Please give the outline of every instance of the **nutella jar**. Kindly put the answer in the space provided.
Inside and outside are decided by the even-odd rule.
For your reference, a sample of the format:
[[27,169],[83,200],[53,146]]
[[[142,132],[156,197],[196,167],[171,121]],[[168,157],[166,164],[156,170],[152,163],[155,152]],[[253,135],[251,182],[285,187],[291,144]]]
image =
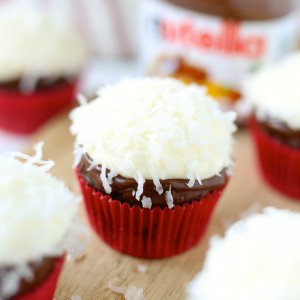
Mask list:
[[197,83],[206,85],[209,94],[219,101],[223,107],[237,110],[240,122],[244,120],[241,90],[243,79],[251,73],[256,71],[263,65],[271,63],[296,48],[297,38],[297,24],[295,16],[292,11],[293,7],[293,0],[143,0],[141,18],[140,55],[143,65],[147,72],[153,75],[172,76],[180,79],[187,83]]

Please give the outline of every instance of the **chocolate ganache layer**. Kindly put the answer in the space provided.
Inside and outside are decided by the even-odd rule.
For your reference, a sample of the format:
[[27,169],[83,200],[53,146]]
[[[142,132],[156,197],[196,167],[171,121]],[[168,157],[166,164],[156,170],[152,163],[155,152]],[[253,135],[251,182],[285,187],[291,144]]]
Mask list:
[[[27,266],[31,271],[33,275],[32,280],[25,279],[21,279],[19,288],[18,289],[15,295],[21,295],[26,293],[30,291],[39,286],[41,282],[45,280],[52,272],[54,269],[57,259],[56,257],[47,257],[37,262],[31,262],[27,264]],[[1,266],[0,269],[0,289],[2,284],[4,284],[3,278],[5,278],[6,274],[11,272],[14,271],[15,267],[10,265],[8,266]],[[6,299],[10,299],[11,297],[9,298],[4,298]]]
[[[166,196],[167,191],[171,190],[174,205],[182,205],[185,203],[190,203],[194,200],[198,200],[214,190],[222,187],[227,183],[228,177],[224,168],[219,174],[207,179],[202,180],[201,186],[197,180],[192,188],[187,186],[189,180],[183,179],[171,179],[159,180],[163,189],[163,193],[159,195],[154,184],[153,180],[146,180],[143,186],[143,192],[140,198],[141,200],[143,196],[150,198],[152,201],[152,207],[158,206],[162,208],[167,207]],[[118,175],[113,178],[110,186],[112,190],[110,196],[114,199],[118,200],[122,203],[129,203],[131,206],[136,204],[142,207],[141,201],[138,201],[133,194],[137,189],[137,183],[135,179],[131,178],[128,178]],[[100,178],[101,170],[101,164],[91,168],[92,160],[88,154],[83,154],[78,167],[81,174],[87,183],[98,191],[106,194],[104,187]],[[107,169],[106,168],[106,177],[111,170]]]
[[258,123],[263,130],[270,136],[283,143],[284,144],[289,146],[293,148],[300,149],[300,130],[294,130],[289,127],[286,123],[271,118],[267,118],[265,121],[257,120]]

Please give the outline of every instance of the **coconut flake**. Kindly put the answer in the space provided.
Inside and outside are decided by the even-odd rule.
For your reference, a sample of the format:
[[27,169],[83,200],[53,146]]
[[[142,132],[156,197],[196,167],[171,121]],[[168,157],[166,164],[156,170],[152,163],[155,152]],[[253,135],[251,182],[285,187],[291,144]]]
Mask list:
[[120,294],[124,295],[124,299],[127,300],[142,300],[146,299],[144,298],[143,289],[132,285],[133,286],[129,286],[126,288],[122,287],[118,287],[111,284],[111,282],[108,283],[108,288],[114,292]]
[[37,84],[38,78],[33,76],[34,75],[27,76],[29,75],[24,75],[23,77],[22,75],[19,86],[21,92],[25,94],[31,93],[31,92],[35,90]]
[[189,181],[186,185],[190,188],[192,188],[193,187],[195,183],[195,179],[194,178],[190,178],[192,179],[189,179]]
[[87,171],[90,171],[98,165],[95,161],[92,161],[87,169]]
[[147,208],[151,209],[152,205],[152,201],[151,198],[143,196],[142,198],[142,202],[141,200],[143,208]]
[[82,300],[81,296],[77,295],[73,295],[73,297],[72,295],[70,299],[73,300]]
[[78,259],[82,258],[84,256],[84,252],[90,242],[91,236],[89,229],[84,225],[79,217],[75,217],[72,224],[72,231],[68,232],[64,240],[63,245],[64,250],[67,252],[67,259],[71,261],[75,261]]
[[153,182],[155,186],[156,190],[158,193],[159,194],[161,195],[163,193],[163,189],[158,176],[154,174],[151,171],[152,179],[153,177]]
[[101,172],[100,174],[100,178],[102,182],[104,189],[107,194],[110,194],[111,192],[111,188],[109,184],[109,182],[106,176],[106,165],[104,164],[102,164]]
[[171,185],[168,191],[166,191],[165,197],[167,204],[169,208],[173,208],[174,206],[173,201],[174,203],[174,201],[171,191]]
[[201,178],[197,176],[197,180],[200,185],[202,185],[202,181]]
[[143,186],[145,182],[145,180],[142,176],[140,172],[137,172],[137,176],[136,180],[138,184],[136,193],[135,194],[135,198],[139,201],[140,199],[141,194],[142,196],[143,190]]
[[142,273],[146,273],[148,269],[149,268],[145,265],[140,264],[137,266],[137,270]]
[[22,279],[31,280],[33,279],[33,275],[32,271],[27,264],[20,264],[20,265],[15,267],[11,270],[9,271],[5,271],[2,275],[0,271],[0,275],[1,280],[0,285],[0,299],[13,296],[18,290]]
[[86,98],[83,94],[79,93],[76,95],[76,98],[80,106],[83,106],[87,104],[88,102]]
[[42,150],[44,143],[45,142],[40,142],[34,145],[35,154],[32,156],[19,152],[12,152],[11,155],[15,158],[20,158],[24,159],[29,163],[33,164],[40,165],[39,168],[44,171],[48,171],[50,169],[54,166],[54,162],[51,160],[42,160]]
[[109,173],[108,174],[108,178],[107,176],[108,182],[110,185],[112,183],[112,179],[118,175],[118,173],[112,170],[111,169]]
[[76,168],[77,166],[80,162],[82,155],[85,154],[85,150],[83,149],[82,145],[78,144],[77,140],[74,145],[74,149],[73,153],[74,155],[74,159],[73,163],[72,168]]
[[144,300],[144,298],[143,289],[135,286],[130,286],[126,288],[124,295],[125,300]]
[[122,294],[124,295],[126,288],[122,287],[114,286],[110,281],[108,284],[108,288],[115,293]]

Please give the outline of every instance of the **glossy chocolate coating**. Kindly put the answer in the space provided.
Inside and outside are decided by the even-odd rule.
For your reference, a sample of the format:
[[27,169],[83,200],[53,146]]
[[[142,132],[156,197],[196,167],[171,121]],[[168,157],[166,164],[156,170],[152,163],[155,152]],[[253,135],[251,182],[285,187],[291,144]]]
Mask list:
[[264,121],[261,121],[257,120],[258,123],[265,132],[272,137],[276,139],[284,144],[289,146],[293,148],[300,149],[300,130],[294,130],[289,127],[286,123],[276,120],[276,119],[269,118]]
[[[23,279],[21,280],[19,288],[16,294],[17,295],[22,295],[39,286],[41,282],[45,280],[51,273],[54,269],[57,258],[53,257],[47,257],[38,262],[32,262],[28,263],[28,267],[30,268],[33,274],[33,280],[29,280]],[[13,270],[15,266],[3,266],[1,267],[0,268],[0,287],[2,283],[2,281],[6,273]],[[5,300],[8,299],[12,299],[10,298],[6,298]]]
[[[200,185],[197,180],[192,188],[188,187],[187,184],[190,180],[180,179],[172,179],[160,180],[163,190],[162,194],[159,195],[152,180],[146,180],[143,187],[143,193],[141,196],[141,200],[143,196],[151,198],[152,202],[152,207],[158,206],[162,208],[167,207],[166,197],[166,193],[171,187],[171,191],[175,205],[182,205],[185,203],[190,203],[194,200],[198,200],[200,199],[212,191],[225,185],[227,181],[227,175],[224,168],[220,173],[220,174],[204,180],[202,180],[202,185]],[[137,191],[137,181],[131,178],[125,178],[119,175],[118,175],[112,179],[111,189],[112,187],[111,197],[118,200],[123,203],[127,202],[131,205],[137,204],[142,207],[142,203],[133,196],[133,191]],[[100,176],[101,170],[101,164],[88,170],[92,162],[91,158],[86,153],[82,157],[78,167],[81,174],[87,183],[98,191],[105,192]],[[107,169],[106,172],[106,176],[111,171]]]

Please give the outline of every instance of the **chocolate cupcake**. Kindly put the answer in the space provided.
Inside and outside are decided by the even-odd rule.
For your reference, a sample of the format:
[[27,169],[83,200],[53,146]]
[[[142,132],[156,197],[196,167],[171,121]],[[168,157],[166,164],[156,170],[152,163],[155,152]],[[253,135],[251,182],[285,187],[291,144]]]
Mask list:
[[268,207],[264,209],[262,213],[257,213],[235,223],[228,229],[223,237],[214,237],[211,242],[202,269],[188,286],[188,300],[254,300],[285,300],[300,299],[300,262],[299,258],[300,246],[300,213]]
[[228,181],[228,169],[231,165],[232,135],[235,129],[234,120],[234,113],[222,113],[215,102],[207,95],[205,89],[195,85],[187,86],[176,79],[164,78],[143,78],[124,80],[114,85],[106,87],[100,90],[95,100],[72,111],[71,116],[73,122],[71,130],[76,136],[78,160],[77,171],[91,225],[104,241],[117,250],[135,256],[151,258],[166,257],[181,253],[195,245],[201,238],[217,201]]
[[263,70],[248,82],[246,90],[247,99],[253,105],[254,113],[249,122],[250,127],[256,147],[259,163],[263,176],[270,185],[279,191],[287,195],[296,199],[300,199],[300,96],[300,86],[298,82],[300,61],[300,53],[294,53],[278,63]]
[[[57,282],[63,263],[66,249],[66,245],[70,246],[76,234],[77,229],[71,228],[75,225],[78,200],[63,184],[45,172],[44,169],[51,166],[52,162],[46,162],[37,157],[23,163],[12,157],[0,156],[0,248],[0,299],[29,300],[37,299],[52,300]],[[42,166],[34,166],[33,161]]]
[[0,38],[1,42],[0,54],[0,126],[8,130],[23,133],[30,133],[56,113],[73,103],[79,74],[85,59],[85,46],[79,34],[69,21],[60,19],[43,11],[26,7],[1,7],[0,18]]

